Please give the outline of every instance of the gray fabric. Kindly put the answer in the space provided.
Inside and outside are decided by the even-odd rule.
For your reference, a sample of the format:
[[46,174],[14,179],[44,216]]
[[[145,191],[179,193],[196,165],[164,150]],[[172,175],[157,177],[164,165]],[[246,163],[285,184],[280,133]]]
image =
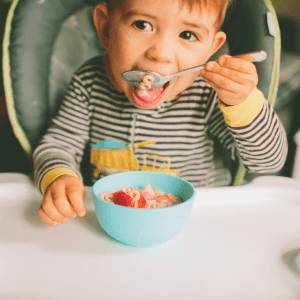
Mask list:
[[262,91],[265,97],[270,101],[268,98],[274,59],[274,36],[270,35],[267,23],[267,14],[268,10],[264,1],[260,0],[240,0],[234,1],[235,5],[231,6],[226,16],[223,28],[224,32],[226,33],[231,55],[236,55],[253,51],[264,50],[269,55],[265,61],[256,64],[256,66],[259,77],[258,89]]
[[54,45],[53,52],[51,59],[50,77],[49,104],[51,117],[53,117],[57,110],[60,102],[65,92],[73,74],[84,62],[91,58],[102,54],[106,52],[99,40],[93,22],[93,12],[94,6],[88,6],[72,15],[63,23]]
[[62,23],[72,15],[87,6],[94,5],[102,1],[82,0],[19,0],[15,10],[11,25],[12,29],[10,39],[10,48],[9,46],[13,95],[18,120],[33,148],[34,148],[44,132],[53,113],[58,104],[49,102],[49,77],[51,66],[51,58],[54,44],[61,29]]

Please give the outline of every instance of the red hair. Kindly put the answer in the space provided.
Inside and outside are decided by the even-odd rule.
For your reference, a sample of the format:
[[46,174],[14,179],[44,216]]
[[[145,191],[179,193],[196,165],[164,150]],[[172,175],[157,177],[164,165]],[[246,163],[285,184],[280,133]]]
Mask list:
[[180,0],[181,2],[181,6],[188,6],[191,12],[196,5],[199,9],[201,13],[201,8],[203,7],[210,10],[210,11],[217,12],[217,17],[214,25],[217,31],[220,29],[224,22],[227,9],[233,1],[234,0]]

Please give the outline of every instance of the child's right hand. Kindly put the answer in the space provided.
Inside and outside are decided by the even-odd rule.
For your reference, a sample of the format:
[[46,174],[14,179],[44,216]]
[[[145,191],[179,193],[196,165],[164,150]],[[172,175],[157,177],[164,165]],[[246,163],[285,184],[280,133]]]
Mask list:
[[38,212],[42,220],[47,224],[55,226],[61,223],[67,222],[69,218],[74,218],[78,215],[82,217],[84,216],[86,212],[84,204],[85,191],[83,183],[77,178],[73,176],[69,175],[63,175],[54,180],[47,188],[44,194],[43,200]]

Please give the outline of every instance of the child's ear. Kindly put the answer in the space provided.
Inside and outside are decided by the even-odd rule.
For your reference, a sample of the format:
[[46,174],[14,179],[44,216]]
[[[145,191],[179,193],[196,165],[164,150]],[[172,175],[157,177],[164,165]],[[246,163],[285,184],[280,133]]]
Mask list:
[[95,26],[99,37],[100,41],[106,50],[110,49],[109,48],[109,16],[108,11],[106,6],[101,4],[98,4],[95,8],[93,17]]
[[220,31],[218,31],[215,35],[215,36],[210,53],[209,57],[213,55],[216,51],[220,49],[225,42],[226,40],[226,34],[224,32]]

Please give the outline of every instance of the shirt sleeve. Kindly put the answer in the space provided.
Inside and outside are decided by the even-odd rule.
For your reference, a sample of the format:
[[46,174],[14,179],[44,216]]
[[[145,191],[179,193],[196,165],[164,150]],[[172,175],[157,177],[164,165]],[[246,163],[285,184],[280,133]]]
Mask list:
[[[63,99],[57,114],[53,119],[45,135],[43,136],[33,154],[34,172],[34,179],[35,183],[43,192],[50,183],[59,176],[67,174],[76,176],[82,180],[82,176],[80,172],[80,165],[89,136],[90,120],[88,106],[88,93],[82,82],[81,77],[75,74]],[[41,188],[42,179],[43,183]],[[53,171],[58,170],[59,172]]]
[[259,90],[255,89],[246,100],[235,106],[227,106],[218,101],[216,96],[214,101],[211,115],[208,122],[208,132],[213,138],[217,138],[220,142],[230,153],[233,160],[239,159],[242,164],[248,172],[263,173],[274,173],[281,170],[285,162],[288,148],[286,134],[282,124],[277,115]]

